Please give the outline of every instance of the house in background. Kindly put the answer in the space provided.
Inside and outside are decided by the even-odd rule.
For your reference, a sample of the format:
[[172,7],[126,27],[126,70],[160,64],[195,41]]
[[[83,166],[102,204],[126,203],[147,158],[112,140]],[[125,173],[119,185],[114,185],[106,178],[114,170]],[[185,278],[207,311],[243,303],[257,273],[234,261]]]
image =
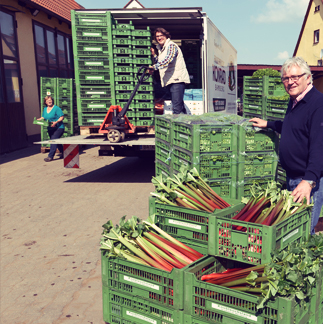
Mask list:
[[71,31],[71,21],[70,10],[75,9],[82,9],[84,8],[73,0],[1,0],[0,9],[0,33],[1,37],[0,52],[0,154],[28,146],[28,140],[31,142],[40,138],[40,127],[33,124],[33,117],[40,117],[39,77],[51,77],[74,78]]
[[304,19],[297,43],[294,51],[293,56],[299,56],[303,57],[311,68],[312,73],[314,69],[318,71],[313,75],[313,83],[315,87],[323,93],[323,0],[310,0]]

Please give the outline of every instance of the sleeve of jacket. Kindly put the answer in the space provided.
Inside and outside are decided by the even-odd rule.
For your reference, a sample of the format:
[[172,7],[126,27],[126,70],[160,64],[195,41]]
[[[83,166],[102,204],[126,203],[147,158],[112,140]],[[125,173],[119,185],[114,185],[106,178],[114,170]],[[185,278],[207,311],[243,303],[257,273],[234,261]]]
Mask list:
[[323,172],[323,99],[322,101],[323,96],[320,96],[316,102],[317,108],[312,115],[310,119],[309,132],[309,152],[307,168],[305,172],[304,179],[317,181],[321,176]]

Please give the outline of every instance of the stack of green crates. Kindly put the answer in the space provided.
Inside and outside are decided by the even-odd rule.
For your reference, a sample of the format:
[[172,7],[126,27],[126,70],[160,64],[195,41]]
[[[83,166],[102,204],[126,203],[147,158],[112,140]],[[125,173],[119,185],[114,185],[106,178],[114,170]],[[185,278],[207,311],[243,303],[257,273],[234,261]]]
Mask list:
[[71,11],[73,44],[73,48],[75,67],[75,77],[77,101],[78,121],[80,126],[99,126],[103,121],[107,111],[111,105],[115,105],[115,96],[112,49],[112,26],[114,22],[110,12],[103,12]]
[[250,185],[256,182],[260,185],[266,185],[268,181],[275,180],[278,159],[277,155],[278,139],[276,133],[270,130],[257,130],[243,122],[244,118],[238,117],[237,123],[219,122],[214,115],[214,124],[206,123],[193,116],[179,117],[164,115],[155,117],[155,147],[156,175],[170,176],[179,172],[181,167],[185,166],[189,169],[195,167],[203,178],[207,179],[212,187],[220,196],[239,199],[243,196],[248,196]]
[[243,83],[243,117],[250,118],[256,117],[273,121],[283,119],[287,109],[289,98],[279,77],[275,76],[252,77],[244,76]]
[[[68,137],[74,135],[77,131],[77,123],[75,123],[75,93],[74,80],[70,78],[54,78],[40,77],[40,99],[41,115],[44,107],[43,101],[46,96],[51,96],[54,100],[55,105],[61,108],[64,114],[64,118],[63,122],[65,127],[63,137]],[[41,126],[41,140],[44,141],[49,140],[48,132],[46,127]],[[42,147],[49,147],[49,144],[42,144]]]
[[[116,103],[123,108],[127,102],[139,79],[137,74],[141,66],[148,66],[152,65],[151,54],[150,50],[151,44],[151,33],[149,27],[146,29],[136,29],[130,20],[129,24],[123,24],[116,22],[112,32],[113,34],[113,53],[114,69],[116,84]],[[132,101],[126,115],[131,123],[136,126],[154,126],[154,96],[153,92],[152,77],[141,84]]]
[[[135,28],[131,21],[127,23],[119,23],[113,19],[111,12],[102,12],[72,11],[72,28],[75,65],[75,71],[78,117],[79,125],[86,126],[96,126],[101,125],[107,112],[111,105],[118,105],[122,107],[126,104],[137,82],[137,72],[142,65],[148,66],[152,64],[150,51],[151,41],[151,35],[149,27],[143,30]],[[126,115],[134,126],[152,126],[154,122],[154,109],[152,77],[140,86]]]

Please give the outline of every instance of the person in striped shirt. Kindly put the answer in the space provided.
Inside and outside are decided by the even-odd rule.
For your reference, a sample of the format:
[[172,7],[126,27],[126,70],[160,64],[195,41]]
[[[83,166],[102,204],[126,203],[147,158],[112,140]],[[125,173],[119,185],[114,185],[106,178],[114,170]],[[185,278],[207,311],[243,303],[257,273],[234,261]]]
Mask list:
[[190,79],[181,50],[178,45],[171,41],[169,32],[162,28],[156,28],[154,34],[154,38],[158,44],[157,46],[158,56],[154,48],[151,48],[151,52],[153,57],[154,65],[150,66],[149,74],[153,74],[153,70],[159,70],[161,82],[161,86],[167,88],[171,95],[173,113],[175,114],[186,113],[183,98],[184,98],[185,84],[190,84]]

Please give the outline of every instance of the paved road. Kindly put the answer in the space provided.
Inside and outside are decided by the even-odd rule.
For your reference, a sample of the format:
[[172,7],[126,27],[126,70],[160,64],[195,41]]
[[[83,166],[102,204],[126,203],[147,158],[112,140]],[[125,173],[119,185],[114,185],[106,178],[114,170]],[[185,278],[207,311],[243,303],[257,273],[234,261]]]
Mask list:
[[64,169],[62,160],[57,160],[47,163],[42,160],[48,155],[39,153],[41,148],[35,145],[0,157],[1,167],[0,173],[1,193],[0,201],[1,221],[1,324],[58,324],[62,323],[77,324],[87,323],[102,324],[101,271],[99,244],[103,224],[110,218],[115,224],[124,215],[146,218],[148,214],[148,195],[154,188],[150,181],[154,173],[154,161],[135,158],[98,157],[97,148],[86,149],[80,156],[80,169]]

